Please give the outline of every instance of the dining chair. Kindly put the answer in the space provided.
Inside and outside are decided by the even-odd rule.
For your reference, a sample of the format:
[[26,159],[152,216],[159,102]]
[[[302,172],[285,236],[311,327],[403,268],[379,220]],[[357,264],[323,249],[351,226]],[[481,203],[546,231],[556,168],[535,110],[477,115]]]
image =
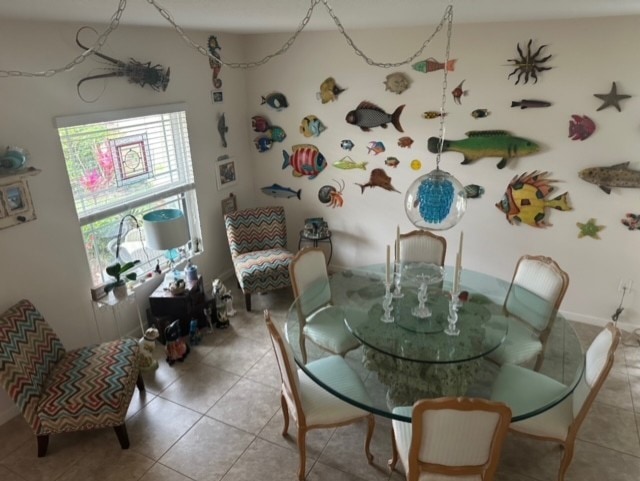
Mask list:
[[[297,369],[290,345],[284,338],[278,326],[272,321],[269,311],[265,309],[264,317],[273,346],[281,376],[281,403],[284,420],[283,436],[287,436],[290,412],[297,426],[297,442],[300,460],[298,475],[300,481],[304,480],[306,475],[306,434],[310,429],[330,428],[347,425],[366,419],[368,424],[367,434],[365,440],[365,455],[370,465],[374,460],[369,450],[375,424],[374,415],[346,402],[324,389],[312,379],[301,369]],[[344,396],[350,399],[359,401],[364,406],[371,405],[371,401],[364,385],[358,375],[353,371],[342,357],[334,355],[305,364],[305,369],[318,379],[326,379],[328,385],[335,385],[335,381],[339,380]]]
[[[579,429],[608,374],[614,362],[614,353],[621,337],[619,331],[611,321],[596,337],[588,348],[585,357],[585,368],[573,393],[549,409],[525,420],[515,422],[510,425],[510,431],[537,439],[557,442],[561,444],[564,450],[558,473],[558,481],[563,481],[573,456],[575,439]],[[491,399],[512,404],[522,406],[543,404],[545,399],[552,399],[567,390],[565,385],[540,373],[515,365],[503,365],[492,388]]]
[[522,364],[535,358],[534,370],[538,371],[542,365],[547,341],[560,305],[569,285],[569,276],[553,259],[543,256],[524,255],[517,262],[513,277],[503,305],[503,313],[508,319],[508,333],[502,345],[487,357],[496,364]]
[[343,356],[348,352],[359,347],[360,343],[348,330],[345,325],[343,309],[332,306],[332,301],[325,256],[322,248],[308,247],[299,251],[293,258],[289,266],[291,282],[299,320],[299,342],[303,363],[307,363],[306,338],[319,347],[334,354]]
[[426,230],[416,230],[406,233],[399,234],[400,251],[399,261],[404,262],[422,262],[433,263],[442,266],[444,266],[447,245],[446,238],[436,235]]
[[31,302],[25,299],[19,302],[0,315],[0,383],[15,403],[37,438],[38,457],[46,456],[50,434],[113,427],[122,448],[127,449],[129,445],[125,419],[135,386],[144,392],[144,383],[139,373],[138,353],[139,347],[136,339],[121,339],[67,351],[54,331]]
[[503,443],[508,431],[511,414],[510,408],[505,404],[476,398],[448,397],[449,398],[425,399],[419,400],[412,406],[396,407],[392,412],[412,417],[411,423],[393,419],[392,424],[393,457],[389,462],[389,467],[393,471],[399,458],[405,469],[407,481],[436,481],[460,479],[466,481],[492,481],[497,468]]
[[245,306],[247,311],[251,311],[251,294],[259,292],[265,292],[290,286],[289,267],[293,253],[286,249],[287,235],[285,214],[283,206],[272,206],[238,210],[224,215],[225,226],[234,269],[239,286],[245,297]]

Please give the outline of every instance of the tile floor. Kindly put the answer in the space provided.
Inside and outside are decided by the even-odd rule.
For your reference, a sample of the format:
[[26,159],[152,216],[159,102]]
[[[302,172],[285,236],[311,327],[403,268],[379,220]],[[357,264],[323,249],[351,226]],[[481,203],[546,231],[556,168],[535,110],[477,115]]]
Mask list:
[[[277,319],[284,319],[291,297],[287,290],[253,297],[254,311],[249,314],[240,308],[229,329],[205,335],[202,343],[193,349],[186,361],[170,367],[161,359],[159,370],[145,375],[147,393],[142,397],[135,391],[127,422],[131,445],[130,450],[121,450],[112,429],[53,436],[46,458],[36,459],[35,439],[20,416],[0,427],[0,481],[86,481],[97,480],[188,481],[296,480],[298,461],[295,437],[281,437],[282,421],[279,398],[279,373],[262,318],[262,309],[269,308]],[[567,481],[637,481],[640,477],[640,347],[621,345],[613,370],[579,433],[574,460],[568,472]],[[372,448],[374,466],[367,465],[363,450],[364,424],[330,430],[312,431],[308,436],[307,469],[309,481],[403,480],[402,473],[388,474],[385,464],[391,453],[389,420],[378,418]],[[561,451],[556,445],[510,436],[504,448],[497,481],[554,481]],[[583,343],[588,344],[598,331],[594,326],[575,324]],[[241,307],[243,297],[236,292],[236,308]],[[632,336],[625,335],[622,344],[632,344]],[[163,349],[157,348],[158,357],[163,358]]]

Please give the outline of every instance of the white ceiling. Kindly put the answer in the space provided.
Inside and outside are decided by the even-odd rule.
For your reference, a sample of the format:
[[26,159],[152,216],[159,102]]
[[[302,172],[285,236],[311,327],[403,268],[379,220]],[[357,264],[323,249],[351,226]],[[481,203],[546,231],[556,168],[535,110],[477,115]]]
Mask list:
[[[311,5],[311,0],[157,0],[158,4],[171,13],[175,21],[182,27],[220,32],[255,33],[274,32],[291,32],[295,30]],[[559,19],[640,14],[640,0],[454,0],[454,23]],[[450,0],[326,0],[346,29],[413,26],[437,24]],[[122,0],[0,0],[0,19],[38,20],[87,24],[107,24]],[[167,22],[147,0],[128,0],[121,21],[121,25],[169,26]],[[310,30],[332,30],[336,28],[321,0],[306,28]]]

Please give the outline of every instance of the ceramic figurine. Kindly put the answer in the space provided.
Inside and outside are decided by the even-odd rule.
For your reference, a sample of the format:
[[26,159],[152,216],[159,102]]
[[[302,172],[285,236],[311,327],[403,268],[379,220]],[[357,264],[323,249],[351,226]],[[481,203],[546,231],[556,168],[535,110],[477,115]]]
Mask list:
[[[440,62],[435,59],[431,57],[427,59],[413,64],[412,68],[418,72],[427,73],[444,69],[445,67],[445,63]],[[454,70],[457,59],[451,59],[446,64],[446,70],[449,72]]]
[[606,94],[594,94],[594,96],[602,100],[603,104],[596,110],[599,111],[611,106],[615,107],[620,113],[621,111],[620,103],[619,105],[620,100],[624,100],[632,97],[629,95],[617,94],[617,87],[615,82],[613,82],[610,92]]
[[234,316],[236,313],[232,303],[232,295],[220,279],[215,279],[212,284],[212,296],[215,302],[216,316],[216,327],[223,329],[229,327],[229,316]]
[[351,151],[353,149],[354,145],[354,143],[349,139],[345,139],[341,141],[340,145],[343,150]]
[[142,338],[138,341],[139,347],[139,366],[141,371],[150,371],[158,368],[158,362],[153,356],[155,348],[155,342],[159,336],[159,331],[154,326],[146,330]]
[[307,176],[310,180],[315,178],[319,173],[323,171],[327,164],[325,157],[316,146],[309,144],[299,144],[292,147],[293,151],[291,155],[283,150],[283,155],[284,161],[282,167],[284,169],[291,165],[295,177]]
[[257,115],[252,117],[251,122],[252,120],[252,129],[253,131],[262,133],[267,131],[270,127],[270,125],[268,121],[265,117]]
[[165,348],[167,357],[166,360],[169,365],[173,365],[177,361],[181,362],[184,361],[190,351],[189,347],[181,335],[180,328],[180,320],[175,320],[165,328],[165,337],[166,343]]
[[[528,139],[512,136],[509,132],[502,130],[480,130],[466,132],[468,138],[460,140],[444,140],[442,148],[442,152],[453,151],[458,152],[464,155],[463,165],[469,164],[473,161],[487,157],[502,157],[497,166],[500,170],[505,167],[508,159],[534,154],[539,151],[539,146],[534,142]],[[438,153],[440,139],[437,137],[430,137],[427,144],[428,150],[432,153]]]
[[640,188],[640,171],[629,169],[629,162],[624,162],[606,167],[594,167],[586,168],[578,172],[578,176],[585,181],[596,185],[605,193],[610,194],[612,187],[633,188]]
[[367,147],[368,153],[374,152],[374,155],[378,155],[378,154],[386,151],[385,146],[383,142],[381,141],[370,141]]
[[546,227],[552,225],[545,221],[547,207],[563,211],[571,210],[567,198],[567,192],[549,200],[544,198],[555,189],[550,183],[557,182],[548,178],[549,173],[535,171],[514,177],[509,184],[501,201],[495,204],[498,209],[506,215],[507,221],[511,224],[517,224],[522,222],[535,227]]
[[344,170],[359,169],[366,170],[366,165],[369,163],[365,161],[359,163],[355,161],[348,156],[346,156],[341,159],[332,163],[333,166],[340,169]]
[[278,92],[274,92],[266,96],[261,96],[261,105],[266,104],[278,111],[280,111],[285,108],[289,106],[288,102],[286,98],[283,94]]
[[520,107],[520,109],[535,108],[545,108],[551,106],[551,102],[539,100],[523,99],[519,101],[512,101],[511,106],[512,108],[516,107]]
[[531,50],[532,40],[531,38],[527,45],[526,55],[522,50],[518,42],[517,46],[517,50],[519,57],[506,60],[511,63],[511,66],[515,66],[515,69],[509,74],[508,78],[510,78],[514,75],[517,74],[515,85],[516,83],[517,86],[524,76],[524,84],[528,83],[529,79],[533,79],[533,83],[537,83],[539,73],[550,70],[552,67],[543,66],[552,56],[540,57],[542,51],[547,45],[543,45],[537,49],[533,54]]
[[392,178],[388,176],[384,170],[380,168],[376,168],[371,171],[370,176],[369,182],[365,184],[361,184],[357,183],[355,184],[361,187],[361,191],[363,194],[366,187],[380,187],[388,191],[401,192],[395,189],[391,183]]
[[324,80],[320,86],[320,91],[316,94],[323,104],[333,101],[337,100],[339,94],[343,92],[345,89],[340,88],[336,83],[333,77],[329,77]]
[[326,128],[317,116],[313,115],[307,115],[302,119],[301,124],[299,128],[300,132],[306,137],[318,137]]
[[596,130],[596,126],[592,119],[585,115],[582,116],[573,114],[569,123],[569,137],[572,140],[584,140],[590,137]]
[[274,184],[267,186],[261,188],[261,192],[266,195],[269,195],[275,198],[289,198],[296,197],[301,200],[301,188],[296,191],[288,187],[284,187],[274,182]]
[[397,94],[401,94],[409,88],[411,82],[408,76],[401,72],[395,72],[386,76],[386,79],[384,83],[386,91],[389,91]]
[[339,189],[339,190],[335,187],[330,185],[326,185],[320,188],[318,192],[318,198],[320,202],[329,206],[333,208],[338,207],[342,207],[344,202],[342,194],[343,190],[344,192],[345,184],[343,180],[342,183],[335,181]]
[[630,230],[640,230],[640,214],[627,213],[625,218],[621,219],[621,223],[626,226]]
[[471,116],[476,119],[481,118],[485,118],[490,115],[490,111],[486,109],[476,109],[471,112]]
[[465,81],[464,79],[458,86],[451,91],[452,96],[453,96],[454,103],[461,105],[461,100],[462,96],[464,96],[468,95],[468,90],[463,90],[463,88],[462,87]]
[[389,122],[400,132],[404,132],[400,123],[400,117],[405,105],[399,105],[392,114],[386,113],[383,109],[372,103],[367,101],[362,101],[356,108],[348,113],[345,119],[347,123],[358,126],[363,131],[368,132],[374,127],[380,126],[386,128]]
[[411,148],[411,147],[414,142],[412,138],[407,136],[405,136],[399,138],[397,143],[399,147],[404,148]]
[[271,149],[273,143],[271,139],[265,136],[259,136],[254,139],[254,145],[257,151],[261,153],[265,152]]

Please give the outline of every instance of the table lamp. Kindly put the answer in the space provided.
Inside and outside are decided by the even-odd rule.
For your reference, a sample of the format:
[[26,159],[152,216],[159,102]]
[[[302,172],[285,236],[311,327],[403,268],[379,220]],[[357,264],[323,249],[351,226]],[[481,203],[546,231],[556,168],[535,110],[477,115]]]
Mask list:
[[170,262],[172,271],[175,260],[179,258],[175,251],[176,249],[183,246],[190,240],[188,231],[187,222],[183,212],[178,209],[161,209],[146,213],[143,217],[146,242],[148,247],[155,250],[167,250],[166,255]]

